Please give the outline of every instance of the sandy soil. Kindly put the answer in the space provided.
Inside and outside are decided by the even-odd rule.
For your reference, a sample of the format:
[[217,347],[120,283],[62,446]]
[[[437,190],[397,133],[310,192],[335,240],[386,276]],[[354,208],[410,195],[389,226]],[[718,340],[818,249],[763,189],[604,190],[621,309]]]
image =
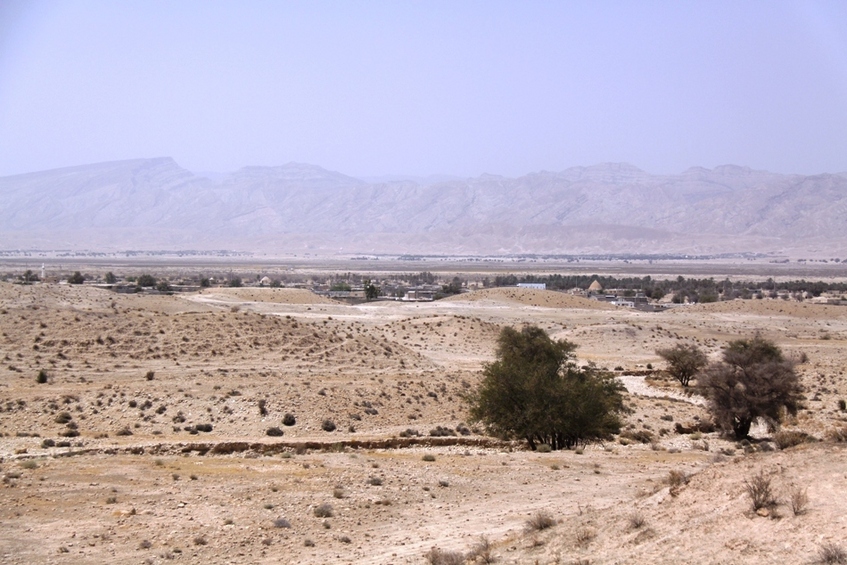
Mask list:
[[[646,314],[552,292],[521,289],[488,290],[431,303],[380,302],[351,306],[292,289],[209,289],[193,295],[121,295],[90,287],[0,285],[0,563],[200,563],[424,563],[431,547],[468,553],[485,535],[499,563],[811,563],[827,543],[845,544],[847,475],[844,445],[826,441],[780,450],[730,442],[713,433],[676,433],[676,424],[692,429],[709,418],[702,405],[659,375],[622,377],[628,389],[627,432],[651,433],[652,444],[625,439],[577,452],[535,453],[485,437],[479,429],[443,439],[428,436],[437,425],[456,430],[467,425],[462,394],[478,382],[481,366],[492,359],[500,327],[532,323],[579,345],[578,356],[626,376],[661,364],[654,350],[681,342],[698,343],[716,357],[727,340],[761,333],[794,355],[807,354],[809,361],[799,367],[807,393],[807,407],[787,425],[822,439],[847,421],[837,402],[846,397],[847,308],[761,300],[704,305]],[[780,504],[765,517],[752,512],[744,481],[760,471],[772,479]],[[548,512],[558,524],[540,531],[527,531],[527,520],[539,512]],[[807,488],[808,512],[795,516],[787,501],[800,488]],[[320,504],[332,505],[331,517],[314,515]],[[671,471],[690,480],[669,486]],[[36,384],[39,370],[47,371],[48,383]],[[282,424],[286,413],[296,416],[294,426]],[[334,422],[335,431],[321,429],[325,419]]]

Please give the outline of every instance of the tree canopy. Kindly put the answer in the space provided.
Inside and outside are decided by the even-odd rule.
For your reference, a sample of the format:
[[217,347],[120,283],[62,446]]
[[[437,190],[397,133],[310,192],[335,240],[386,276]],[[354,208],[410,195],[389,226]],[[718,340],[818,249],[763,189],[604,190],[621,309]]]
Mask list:
[[623,410],[622,385],[610,375],[591,366],[579,368],[574,361],[575,344],[563,340],[555,341],[541,328],[529,326],[519,331],[511,327],[505,327],[498,336],[497,360],[485,366],[481,385],[469,395],[471,420],[483,423],[491,434],[506,438],[523,438],[533,450],[540,444],[547,444],[553,449],[571,448],[577,445],[610,438],[614,434],[619,432],[621,423],[619,413]]
[[718,425],[726,432],[731,431],[738,440],[748,436],[752,423],[761,418],[771,430],[777,429],[785,413],[795,415],[801,406],[802,390],[793,360],[786,359],[779,347],[772,342],[757,336],[755,338],[731,341],[723,350],[723,361],[710,364],[698,377],[698,386],[702,388],[709,401],[708,407]]
[[663,358],[668,364],[666,372],[679,382],[683,387],[687,387],[692,379],[707,363],[707,356],[695,345],[689,345],[677,344],[676,347],[656,350],[656,354]]

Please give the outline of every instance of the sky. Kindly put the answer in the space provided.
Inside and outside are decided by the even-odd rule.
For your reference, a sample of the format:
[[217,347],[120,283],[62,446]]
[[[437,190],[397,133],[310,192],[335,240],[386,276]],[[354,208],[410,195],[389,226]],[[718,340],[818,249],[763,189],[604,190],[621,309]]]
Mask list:
[[607,162],[627,162],[654,174],[676,174],[692,166],[739,165],[782,173],[816,174],[847,171],[847,1],[657,1],[319,1],[3,0],[0,4],[0,176],[113,160],[169,156],[191,171],[228,172],[245,166],[308,163],[354,176],[446,174],[471,177],[486,173],[514,177],[542,170],[555,171]]

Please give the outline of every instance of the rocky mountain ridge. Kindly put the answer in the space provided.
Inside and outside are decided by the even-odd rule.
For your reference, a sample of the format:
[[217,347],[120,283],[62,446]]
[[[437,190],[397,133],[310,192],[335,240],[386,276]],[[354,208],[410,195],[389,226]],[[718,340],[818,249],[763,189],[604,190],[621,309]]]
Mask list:
[[847,175],[783,175],[731,165],[709,169],[694,167],[676,175],[653,175],[627,164],[607,164],[533,173],[517,178],[490,175],[423,184],[410,180],[368,182],[311,165],[292,163],[276,167],[246,167],[215,180],[189,172],[168,157],[102,163],[0,178],[0,248],[173,249],[310,250],[327,252],[442,253],[564,253],[607,252],[658,253],[766,252],[799,249],[839,252],[847,243]]

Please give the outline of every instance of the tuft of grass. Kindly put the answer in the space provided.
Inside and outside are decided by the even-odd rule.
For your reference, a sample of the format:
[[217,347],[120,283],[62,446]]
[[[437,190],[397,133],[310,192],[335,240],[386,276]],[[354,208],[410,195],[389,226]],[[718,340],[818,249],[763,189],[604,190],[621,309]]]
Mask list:
[[637,510],[631,514],[628,519],[629,527],[632,529],[639,529],[643,527],[646,523],[645,518],[641,512]]
[[333,490],[333,497],[337,499],[343,499],[345,495],[345,492],[342,486],[336,486]]
[[526,523],[526,529],[529,531],[541,531],[555,526],[557,523],[556,519],[548,512],[544,511],[539,511],[530,518]]
[[428,462],[434,462],[436,459],[434,455],[430,454],[425,454],[424,456],[423,454],[422,460]]
[[373,486],[381,486],[383,483],[383,479],[377,476],[370,476],[367,483]]
[[193,540],[194,545],[200,546],[204,546],[208,544],[208,541],[206,537],[202,535],[198,535],[200,536],[196,536]]

